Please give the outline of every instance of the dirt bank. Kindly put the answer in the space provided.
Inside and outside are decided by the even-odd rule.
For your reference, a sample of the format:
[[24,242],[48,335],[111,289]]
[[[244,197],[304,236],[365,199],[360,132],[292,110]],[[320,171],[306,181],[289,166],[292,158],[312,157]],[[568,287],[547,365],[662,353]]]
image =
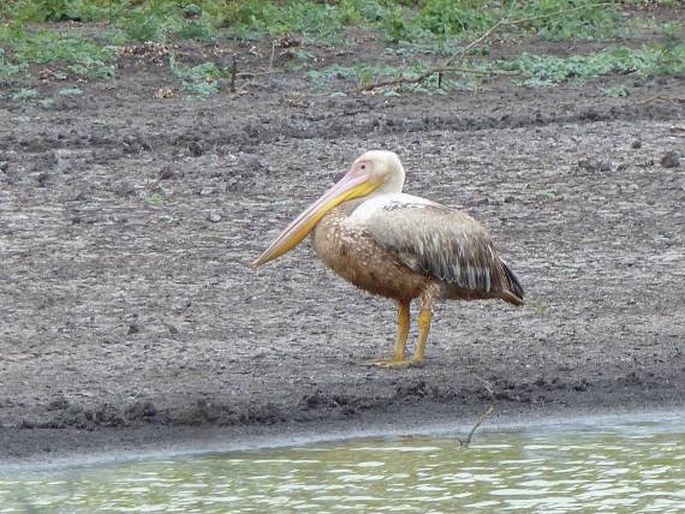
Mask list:
[[[332,422],[340,430],[362,424],[401,423],[392,412],[405,412],[408,426],[450,414],[464,420],[493,402],[499,412],[540,413],[569,409],[630,409],[682,404],[685,393],[685,132],[684,78],[616,77],[547,89],[522,89],[506,78],[493,78],[477,93],[402,96],[309,94],[311,85],[298,73],[271,73],[241,80],[238,93],[225,92],[200,100],[158,94],[170,81],[153,64],[121,62],[114,81],[79,85],[81,96],[58,95],[65,84],[45,80],[36,86],[41,97],[55,100],[50,106],[0,97],[0,457],[23,457],[62,449],[87,451],[191,439],[210,429],[238,435],[273,425],[287,429]],[[389,302],[362,294],[324,270],[308,244],[257,273],[246,267],[289,220],[324,189],[363,149],[382,148],[398,151],[408,170],[407,191],[460,207],[486,223],[528,292],[526,307],[517,310],[500,303],[443,304],[437,309],[424,367],[399,371],[358,366],[359,361],[389,354],[394,334],[394,306]],[[629,82],[631,96],[612,98],[601,94],[602,89]]]

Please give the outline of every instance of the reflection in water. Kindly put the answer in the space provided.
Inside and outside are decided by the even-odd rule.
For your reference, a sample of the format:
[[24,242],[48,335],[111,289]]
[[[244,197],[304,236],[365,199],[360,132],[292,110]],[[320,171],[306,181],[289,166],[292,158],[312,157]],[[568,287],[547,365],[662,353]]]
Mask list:
[[454,437],[416,437],[356,440],[302,448],[250,451],[196,458],[132,463],[0,477],[0,512],[178,512],[187,513],[232,512],[418,512],[604,512],[685,513],[685,432],[682,418],[668,422],[586,427],[477,434],[470,449],[462,449]]

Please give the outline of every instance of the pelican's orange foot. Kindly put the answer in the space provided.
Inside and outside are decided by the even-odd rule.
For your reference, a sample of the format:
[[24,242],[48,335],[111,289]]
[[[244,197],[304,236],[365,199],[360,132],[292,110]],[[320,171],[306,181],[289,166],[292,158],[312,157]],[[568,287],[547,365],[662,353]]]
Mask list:
[[375,359],[368,361],[363,362],[362,365],[367,366],[373,366],[386,368],[401,369],[422,365],[422,361],[418,361],[414,359],[409,360],[405,359],[385,358],[381,358],[379,359]]

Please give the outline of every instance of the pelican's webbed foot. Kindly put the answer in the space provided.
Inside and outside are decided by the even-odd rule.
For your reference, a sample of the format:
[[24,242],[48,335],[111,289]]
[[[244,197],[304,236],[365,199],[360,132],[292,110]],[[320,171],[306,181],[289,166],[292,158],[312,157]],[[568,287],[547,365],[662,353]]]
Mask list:
[[374,359],[360,363],[365,366],[373,366],[387,368],[398,369],[402,369],[410,367],[420,366],[423,364],[423,360],[410,359],[382,358]]

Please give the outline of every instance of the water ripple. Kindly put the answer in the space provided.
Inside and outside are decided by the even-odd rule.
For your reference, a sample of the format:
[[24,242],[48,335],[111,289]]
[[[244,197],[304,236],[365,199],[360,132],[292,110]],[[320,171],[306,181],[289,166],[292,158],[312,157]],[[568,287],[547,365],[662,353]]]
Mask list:
[[448,513],[461,511],[478,512],[528,512],[539,513],[600,512],[685,513],[685,435],[680,424],[647,423],[575,430],[529,430],[501,433],[479,433],[469,449],[462,449],[454,437],[412,437],[351,441],[312,447],[243,452],[201,458],[143,462],[0,477],[0,513],[35,511],[82,513],[109,512],[258,513],[262,512],[299,513],[353,512]]

